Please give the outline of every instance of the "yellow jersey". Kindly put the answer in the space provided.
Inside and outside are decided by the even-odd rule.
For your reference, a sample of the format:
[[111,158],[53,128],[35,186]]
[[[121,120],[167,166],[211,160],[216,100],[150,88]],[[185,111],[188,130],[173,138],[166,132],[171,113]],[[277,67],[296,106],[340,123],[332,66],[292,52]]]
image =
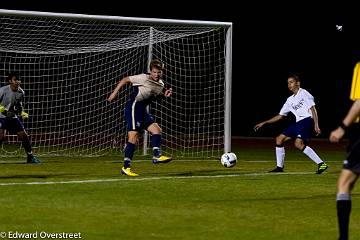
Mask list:
[[357,64],[355,66],[353,74],[351,89],[350,95],[350,99],[354,101],[355,100],[360,98],[360,62],[357,62]]
[[[350,95],[350,99],[353,101],[360,98],[360,71],[359,73],[360,67],[360,62],[357,62],[356,66],[355,64],[353,75],[351,89]],[[359,116],[353,121],[357,123],[360,121],[360,117]]]

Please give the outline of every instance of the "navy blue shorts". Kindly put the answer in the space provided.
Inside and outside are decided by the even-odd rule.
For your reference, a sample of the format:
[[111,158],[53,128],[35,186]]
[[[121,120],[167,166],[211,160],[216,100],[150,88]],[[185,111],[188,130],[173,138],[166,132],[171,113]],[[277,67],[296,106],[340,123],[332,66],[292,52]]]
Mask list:
[[146,105],[140,102],[134,101],[130,101],[126,103],[125,112],[125,119],[128,131],[136,131],[140,132],[140,131],[148,128],[151,124],[155,122],[153,117],[146,111]]
[[11,134],[15,134],[17,133],[25,130],[24,126],[21,120],[17,118],[0,118],[0,129],[5,129]]
[[308,144],[311,138],[311,135],[313,127],[313,119],[310,117],[304,119],[299,121],[292,124],[286,129],[283,132],[284,135],[292,138],[295,139],[295,138],[299,138],[303,140],[305,144]]

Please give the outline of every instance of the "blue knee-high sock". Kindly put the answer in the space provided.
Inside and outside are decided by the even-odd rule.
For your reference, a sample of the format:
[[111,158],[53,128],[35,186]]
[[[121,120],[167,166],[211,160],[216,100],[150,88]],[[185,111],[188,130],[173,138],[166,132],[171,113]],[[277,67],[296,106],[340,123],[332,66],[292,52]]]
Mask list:
[[152,145],[153,149],[153,154],[155,157],[159,157],[161,154],[160,148],[161,144],[161,135],[159,134],[153,134],[151,140]]
[[124,152],[124,167],[126,168],[130,166],[130,163],[133,157],[133,156],[135,149],[135,144],[128,142],[127,142]]

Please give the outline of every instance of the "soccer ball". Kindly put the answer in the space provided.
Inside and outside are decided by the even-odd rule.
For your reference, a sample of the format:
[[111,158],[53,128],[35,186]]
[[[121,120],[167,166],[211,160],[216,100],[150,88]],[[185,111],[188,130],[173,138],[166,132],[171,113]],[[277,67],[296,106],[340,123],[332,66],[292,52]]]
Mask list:
[[235,166],[237,162],[237,155],[236,157],[235,153],[231,152],[227,152],[222,155],[220,161],[221,159],[221,164],[225,167],[229,168]]

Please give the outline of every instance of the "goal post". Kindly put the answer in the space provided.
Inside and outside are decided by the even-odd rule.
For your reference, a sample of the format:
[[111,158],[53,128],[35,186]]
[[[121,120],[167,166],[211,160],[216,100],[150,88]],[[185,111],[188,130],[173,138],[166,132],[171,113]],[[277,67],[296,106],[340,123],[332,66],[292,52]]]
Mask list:
[[[218,158],[222,153],[231,151],[232,31],[232,23],[228,22],[143,18],[10,10],[0,9],[0,28],[3,36],[0,41],[0,68],[1,86],[6,84],[6,74],[10,71],[18,71],[22,79],[21,86],[25,92],[25,108],[31,117],[25,122],[25,126],[30,135],[34,151],[37,155],[50,156],[93,156],[106,155],[122,151],[127,139],[123,110],[131,89],[130,85],[123,88],[114,102],[109,104],[106,100],[118,81],[125,76],[148,72],[149,61],[154,58],[160,59],[165,65],[163,77],[166,84],[173,88],[173,96],[165,100],[156,102],[149,107],[150,112],[163,130],[163,153],[179,158]],[[23,153],[16,136],[7,135],[0,154],[10,156]],[[148,135],[144,134],[138,145],[137,151],[145,153],[150,145]]]

